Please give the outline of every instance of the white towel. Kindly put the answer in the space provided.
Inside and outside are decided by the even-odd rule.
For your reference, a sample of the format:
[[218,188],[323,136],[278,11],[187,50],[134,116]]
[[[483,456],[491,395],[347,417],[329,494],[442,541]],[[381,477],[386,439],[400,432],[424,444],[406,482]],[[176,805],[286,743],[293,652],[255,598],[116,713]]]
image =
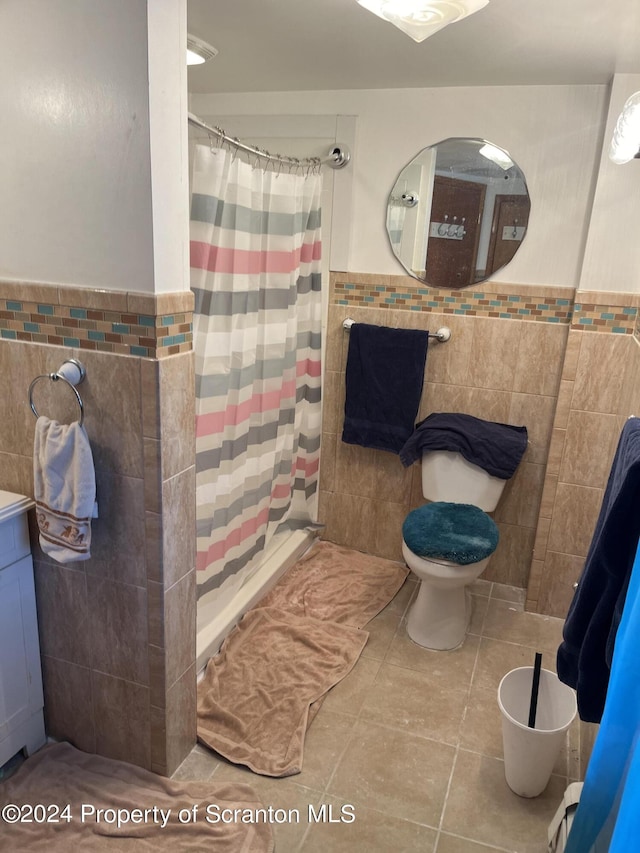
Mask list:
[[84,428],[77,421],[67,426],[40,415],[36,424],[34,447],[34,492],[37,520],[40,533],[39,539],[42,550],[57,561],[63,563],[86,560],[90,558],[91,518],[93,514],[96,493],[94,464],[89,440]]

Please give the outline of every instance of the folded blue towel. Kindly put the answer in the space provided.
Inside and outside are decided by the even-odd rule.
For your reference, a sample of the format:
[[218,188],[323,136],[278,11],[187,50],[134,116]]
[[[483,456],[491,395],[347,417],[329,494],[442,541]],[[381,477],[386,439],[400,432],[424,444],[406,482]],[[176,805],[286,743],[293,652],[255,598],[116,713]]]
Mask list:
[[563,629],[563,642],[558,649],[557,670],[560,680],[577,690],[578,711],[583,721],[600,723],[606,697],[616,634],[621,618],[640,533],[640,419],[633,418],[627,421],[622,431],[584,568]]
[[417,425],[415,431],[400,451],[400,460],[406,468],[420,458],[424,452],[440,450],[458,452],[469,462],[478,466],[491,475],[505,480],[513,476],[527,448],[528,434],[525,426],[516,426],[484,420],[470,415],[457,413],[433,413]]
[[365,324],[355,324],[351,327],[346,372],[346,391],[345,414],[342,440],[347,443],[398,453],[413,431],[421,397],[428,342],[428,331],[396,329]]

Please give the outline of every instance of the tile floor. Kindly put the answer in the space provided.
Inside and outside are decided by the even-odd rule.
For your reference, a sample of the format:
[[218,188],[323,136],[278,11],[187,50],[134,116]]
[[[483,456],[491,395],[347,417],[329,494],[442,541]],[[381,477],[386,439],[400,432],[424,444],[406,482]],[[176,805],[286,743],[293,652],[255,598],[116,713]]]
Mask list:
[[[254,786],[265,806],[292,811],[293,820],[273,824],[277,853],[342,853],[348,851],[375,853],[488,853],[495,850],[522,853],[545,853],[546,831],[569,780],[579,779],[578,724],[574,722],[547,789],[540,797],[526,801],[512,793],[504,781],[500,715],[495,698],[500,677],[514,667],[533,664],[535,650],[543,653],[543,667],[555,670],[555,653],[561,637],[562,620],[523,612],[524,590],[479,580],[472,588],[473,612],[469,633],[463,646],[451,652],[431,652],[416,645],[405,635],[406,610],[418,586],[411,576],[391,603],[365,627],[371,635],[357,666],[327,697],[306,738],[303,772],[284,779],[265,778],[230,763],[198,744],[176,772],[173,778],[244,782]],[[354,822],[310,822],[309,805],[317,812],[322,803],[332,806],[332,816],[338,821],[343,803],[354,806]]]

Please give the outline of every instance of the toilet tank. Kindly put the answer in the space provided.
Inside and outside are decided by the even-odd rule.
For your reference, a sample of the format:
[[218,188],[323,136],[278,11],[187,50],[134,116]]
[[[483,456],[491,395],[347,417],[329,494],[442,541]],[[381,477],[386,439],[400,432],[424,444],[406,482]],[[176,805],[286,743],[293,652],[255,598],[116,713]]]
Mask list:
[[490,475],[483,469],[469,462],[460,453],[448,451],[433,451],[422,455],[422,488],[424,497],[430,501],[442,501],[475,505],[486,512],[492,512],[496,507],[507,481]]

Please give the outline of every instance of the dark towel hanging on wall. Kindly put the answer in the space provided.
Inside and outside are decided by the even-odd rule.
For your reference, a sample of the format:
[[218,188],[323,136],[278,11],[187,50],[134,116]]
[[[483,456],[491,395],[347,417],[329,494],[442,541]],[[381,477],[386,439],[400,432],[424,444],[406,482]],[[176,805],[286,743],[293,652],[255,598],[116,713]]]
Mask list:
[[563,629],[563,641],[558,650],[557,670],[560,680],[577,690],[578,711],[582,720],[599,723],[604,709],[616,633],[621,617],[640,533],[640,418],[630,418],[623,427],[584,568]]
[[428,342],[428,331],[397,329],[357,323],[350,328],[348,356],[346,370],[346,390],[345,413],[342,440],[347,443],[398,453],[413,431],[421,397]]

